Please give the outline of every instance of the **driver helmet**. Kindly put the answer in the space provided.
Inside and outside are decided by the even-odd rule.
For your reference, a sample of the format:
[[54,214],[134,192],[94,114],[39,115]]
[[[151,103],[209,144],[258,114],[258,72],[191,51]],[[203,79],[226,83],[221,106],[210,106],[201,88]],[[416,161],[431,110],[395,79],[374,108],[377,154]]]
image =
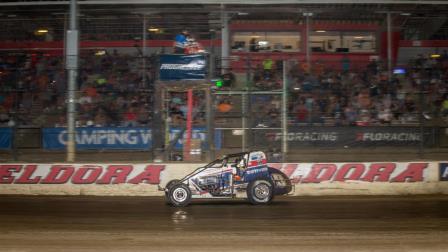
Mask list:
[[243,159],[242,157],[241,160],[239,162],[238,167],[243,168],[245,165],[246,161],[248,157],[247,156],[249,155],[246,155],[248,154],[244,155]]

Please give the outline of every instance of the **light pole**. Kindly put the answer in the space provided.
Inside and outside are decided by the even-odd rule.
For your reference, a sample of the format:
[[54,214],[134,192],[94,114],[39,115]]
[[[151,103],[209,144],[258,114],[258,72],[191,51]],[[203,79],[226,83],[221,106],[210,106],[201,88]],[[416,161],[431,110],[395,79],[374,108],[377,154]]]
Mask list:
[[77,23],[78,19],[77,14],[77,0],[70,0],[70,13],[69,30],[67,30],[67,34],[66,49],[66,67],[68,74],[68,79],[67,100],[66,98],[67,106],[67,133],[68,137],[67,142],[67,153],[66,162],[74,162],[76,153],[76,144],[75,140],[76,132],[75,124],[76,114],[76,100],[77,82],[78,70],[79,48],[79,33],[77,29]]
[[304,12],[303,15],[305,17],[305,21],[306,29],[305,27],[306,34],[305,38],[306,48],[305,46],[306,52],[306,62],[309,69],[311,61],[310,40],[310,19],[313,15],[313,13],[311,12]]

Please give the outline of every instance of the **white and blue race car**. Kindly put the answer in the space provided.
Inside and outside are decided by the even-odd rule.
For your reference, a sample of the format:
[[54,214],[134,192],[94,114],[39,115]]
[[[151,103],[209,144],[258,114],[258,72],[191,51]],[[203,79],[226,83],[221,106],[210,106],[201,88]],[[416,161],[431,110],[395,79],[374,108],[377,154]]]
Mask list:
[[197,169],[180,180],[171,180],[165,187],[159,189],[164,191],[167,201],[174,206],[185,206],[189,204],[192,199],[200,198],[205,199],[220,199],[247,198],[251,204],[267,204],[271,202],[275,195],[281,195],[290,193],[292,189],[292,184],[288,177],[280,171],[267,165],[266,155],[260,151],[255,151],[227,155],[210,163],[203,167]]

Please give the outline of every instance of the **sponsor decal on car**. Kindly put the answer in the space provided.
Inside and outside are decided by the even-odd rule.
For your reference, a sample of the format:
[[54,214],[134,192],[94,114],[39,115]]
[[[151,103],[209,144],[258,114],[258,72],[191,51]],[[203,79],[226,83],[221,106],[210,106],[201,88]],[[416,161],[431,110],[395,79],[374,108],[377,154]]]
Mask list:
[[440,177],[440,181],[448,181],[448,163],[440,163],[439,166]]
[[258,168],[247,170],[246,173],[248,175],[250,175],[258,173],[267,172],[268,170],[268,168],[266,167],[262,168]]

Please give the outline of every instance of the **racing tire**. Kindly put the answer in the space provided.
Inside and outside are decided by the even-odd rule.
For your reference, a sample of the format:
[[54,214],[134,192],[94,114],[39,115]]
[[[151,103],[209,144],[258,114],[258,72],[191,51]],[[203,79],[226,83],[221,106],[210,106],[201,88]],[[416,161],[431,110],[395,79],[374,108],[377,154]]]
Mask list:
[[176,179],[170,181],[166,184],[165,189],[165,200],[166,204],[171,204],[170,198],[169,196],[169,192],[172,186],[180,182],[180,180]]
[[192,194],[191,191],[188,186],[182,183],[179,183],[172,186],[169,191],[169,200],[172,205],[178,207],[182,207],[186,206],[190,203]]
[[248,185],[247,190],[247,196],[250,203],[254,205],[267,204],[269,204],[272,200],[274,195],[273,190],[273,186],[271,182],[266,180],[255,180]]

